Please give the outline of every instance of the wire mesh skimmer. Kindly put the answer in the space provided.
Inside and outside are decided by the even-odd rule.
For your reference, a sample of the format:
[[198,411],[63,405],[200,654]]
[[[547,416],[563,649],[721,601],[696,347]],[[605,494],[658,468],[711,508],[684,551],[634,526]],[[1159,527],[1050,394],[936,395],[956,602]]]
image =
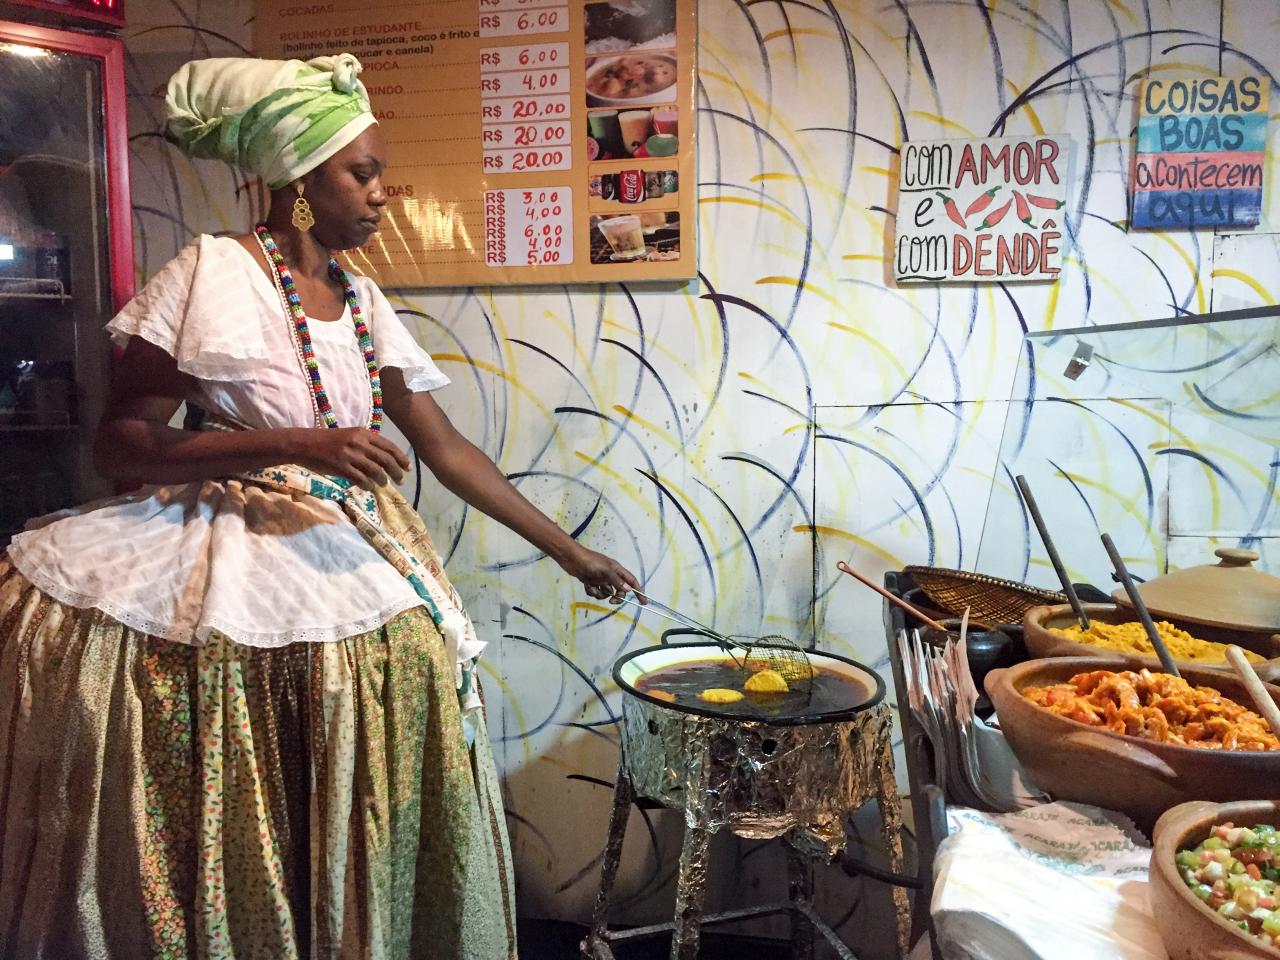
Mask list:
[[[752,636],[723,634],[676,610],[645,595],[632,592],[623,597],[623,602],[699,632],[716,642],[742,671],[749,674],[755,674],[767,669],[775,671],[789,684],[803,684],[812,681],[814,669],[806,652],[799,644],[781,635]],[[646,602],[635,599],[643,595]]]

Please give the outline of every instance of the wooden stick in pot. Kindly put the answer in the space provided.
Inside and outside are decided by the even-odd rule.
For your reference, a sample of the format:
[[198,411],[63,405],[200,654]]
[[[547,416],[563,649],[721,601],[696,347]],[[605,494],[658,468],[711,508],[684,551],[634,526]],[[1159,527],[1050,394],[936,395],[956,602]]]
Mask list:
[[1228,645],[1226,653],[1227,659],[1250,694],[1260,714],[1265,718],[1273,733],[1280,739],[1280,709],[1265,688],[1261,680],[1241,649],[1234,645]]
[[1046,524],[1024,475],[1017,475],[1015,481],[1047,552],[1048,556],[1071,606],[1077,617],[1082,630],[1090,630],[1091,623],[1082,605],[1057,551]]
[[1114,543],[1108,534],[1102,534],[1102,541],[1117,575],[1124,587],[1131,603],[1135,610],[1161,663],[1164,672],[1180,678],[1180,672],[1164,643]]
[[901,608],[911,614],[931,628],[944,634],[950,632],[944,625],[926,616],[911,604],[899,598],[870,579],[856,571],[843,561],[838,561],[837,568],[842,572],[848,574]]

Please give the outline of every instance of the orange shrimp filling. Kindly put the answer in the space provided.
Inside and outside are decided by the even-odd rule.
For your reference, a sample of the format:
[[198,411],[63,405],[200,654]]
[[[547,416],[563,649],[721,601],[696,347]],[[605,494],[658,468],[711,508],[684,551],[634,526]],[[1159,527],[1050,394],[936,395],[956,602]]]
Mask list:
[[1071,720],[1152,741],[1210,749],[1257,751],[1280,750],[1280,743],[1262,717],[1208,686],[1193,687],[1181,677],[1146,671],[1097,671],[1075,675],[1067,683],[1023,688],[1023,695],[1038,706]]

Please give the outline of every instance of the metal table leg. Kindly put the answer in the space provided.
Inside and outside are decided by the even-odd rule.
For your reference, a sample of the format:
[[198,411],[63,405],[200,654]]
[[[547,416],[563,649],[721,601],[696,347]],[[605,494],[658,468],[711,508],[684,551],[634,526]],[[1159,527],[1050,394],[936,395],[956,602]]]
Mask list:
[[671,960],[696,960],[698,953],[706,887],[711,832],[686,825],[680,859],[671,954]]
[[634,792],[623,762],[620,757],[606,848],[603,856],[600,887],[595,904],[590,932],[583,946],[583,955],[590,957],[611,957],[612,953],[607,942],[607,923],[612,890],[618,871],[626,829],[634,796]]
[[[902,813],[895,775],[891,739],[886,736],[881,739],[878,751],[878,806],[880,810],[883,838],[889,853],[891,869],[901,875],[906,868],[902,844]],[[897,927],[898,955],[904,958],[909,951],[912,920],[910,900],[907,889],[896,884],[890,887],[895,910]]]
[[793,907],[791,914],[791,943],[790,960],[814,960],[814,926],[804,911],[812,908],[813,886],[813,872],[811,860],[787,842],[785,846],[787,858],[789,889],[789,899]]

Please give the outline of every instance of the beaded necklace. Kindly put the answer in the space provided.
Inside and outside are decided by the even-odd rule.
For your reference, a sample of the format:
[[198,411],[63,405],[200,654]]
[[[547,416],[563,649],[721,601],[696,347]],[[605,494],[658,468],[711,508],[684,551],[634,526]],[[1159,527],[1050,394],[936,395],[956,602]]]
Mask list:
[[[273,279],[286,311],[291,318],[294,344],[303,372],[308,378],[311,388],[309,392],[317,425],[322,423],[329,428],[338,428],[338,423],[324,388],[307,321],[292,275],[280,251],[265,225],[256,226],[255,234],[264,253],[274,268],[275,274]],[[378,432],[384,419],[380,375],[371,336],[362,314],[354,287],[348,274],[332,257],[329,264],[329,276],[343,287],[346,304],[350,311],[358,341],[364,357],[371,387],[372,404],[368,429]]]

